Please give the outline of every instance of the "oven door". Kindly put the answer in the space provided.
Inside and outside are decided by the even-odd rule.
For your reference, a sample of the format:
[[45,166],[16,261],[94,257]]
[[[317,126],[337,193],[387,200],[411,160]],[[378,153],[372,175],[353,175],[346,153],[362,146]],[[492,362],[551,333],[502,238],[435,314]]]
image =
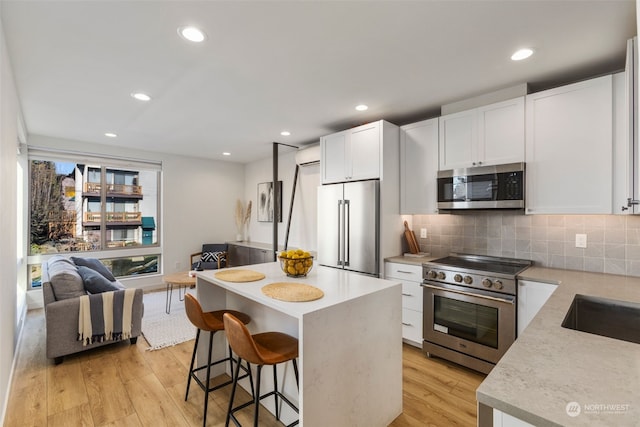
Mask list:
[[515,340],[516,332],[516,296],[509,295],[452,285],[426,281],[422,284],[424,300],[424,317],[423,334],[426,341],[496,364]]

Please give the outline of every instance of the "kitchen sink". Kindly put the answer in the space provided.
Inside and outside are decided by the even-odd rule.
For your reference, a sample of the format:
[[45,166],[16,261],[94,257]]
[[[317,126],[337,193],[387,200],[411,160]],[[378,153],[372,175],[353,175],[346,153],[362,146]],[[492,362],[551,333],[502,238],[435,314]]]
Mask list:
[[561,326],[566,328],[616,339],[640,344],[640,304],[577,294],[570,307]]

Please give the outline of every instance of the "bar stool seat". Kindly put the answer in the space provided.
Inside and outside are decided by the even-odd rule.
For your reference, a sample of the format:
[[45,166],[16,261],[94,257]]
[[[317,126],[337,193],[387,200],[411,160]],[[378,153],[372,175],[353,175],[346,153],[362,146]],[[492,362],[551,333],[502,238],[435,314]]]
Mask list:
[[[298,414],[298,408],[283,395],[278,389],[276,364],[292,361],[297,386],[299,386],[299,378],[296,360],[298,356],[298,339],[280,332],[268,332],[251,335],[242,320],[236,317],[231,313],[225,313],[223,317],[225,332],[228,342],[238,359],[257,365],[256,385],[251,384],[253,400],[235,407],[233,405],[238,380],[244,377],[239,377],[239,364],[237,364],[233,377],[233,384],[225,426],[227,427],[231,418],[237,426],[241,426],[234,413],[254,403],[254,426],[258,427],[258,420],[260,400],[273,395],[275,400],[276,419],[280,421],[278,398],[280,398]],[[261,396],[260,391],[261,370],[264,365],[273,365],[274,390]],[[288,426],[297,425],[300,420],[296,420]]]
[[[217,385],[211,387],[208,385],[210,377],[211,367],[228,361],[230,366],[230,373],[234,372],[233,362],[238,366],[238,373],[240,366],[245,373],[239,379],[249,377],[252,385],[252,396],[253,394],[253,385],[250,367],[248,363],[246,367],[241,366],[241,359],[236,360],[232,354],[231,346],[229,346],[229,355],[212,363],[213,337],[216,332],[224,330],[223,314],[230,313],[235,317],[244,325],[250,323],[251,319],[249,315],[233,310],[221,310],[208,312],[204,312],[196,298],[192,295],[187,293],[184,300],[187,317],[197,329],[193,352],[189,370],[189,376],[186,389],[185,402],[188,398],[191,380],[194,379],[205,393],[203,422],[203,426],[206,426],[208,399],[209,392],[216,390],[227,385],[232,384],[233,380],[229,380]],[[201,331],[209,332],[209,343],[207,364],[194,368],[195,360]],[[197,372],[206,369],[206,382],[201,381],[197,376]]]

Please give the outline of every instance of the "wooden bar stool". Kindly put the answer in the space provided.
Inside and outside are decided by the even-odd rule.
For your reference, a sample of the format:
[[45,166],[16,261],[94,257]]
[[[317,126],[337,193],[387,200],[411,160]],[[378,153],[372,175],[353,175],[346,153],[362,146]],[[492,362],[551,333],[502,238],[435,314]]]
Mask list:
[[[252,404],[255,404],[254,417],[254,426],[258,427],[258,419],[260,400],[269,396],[273,395],[275,400],[276,419],[280,421],[280,416],[278,400],[279,397],[297,413],[299,409],[278,390],[276,365],[292,360],[297,385],[299,386],[298,370],[296,359],[298,355],[298,339],[280,332],[268,332],[251,335],[242,320],[228,312],[223,315],[225,332],[229,344],[238,357],[238,361],[244,360],[249,363],[257,365],[257,378],[255,388],[251,385],[253,400],[234,408],[233,403],[239,377],[239,363],[237,364],[233,377],[233,384],[225,426],[228,427],[231,418],[237,426],[241,426],[234,413]],[[261,369],[265,365],[273,365],[274,390],[260,396]],[[298,425],[298,420],[288,426]]]
[[[209,383],[211,367],[229,360],[230,372],[234,372],[233,363],[235,362],[240,368],[241,360],[237,360],[232,356],[231,346],[229,346],[229,355],[222,359],[212,362],[213,337],[215,333],[224,329],[223,314],[230,313],[243,325],[248,323],[252,320],[248,315],[234,310],[221,310],[209,312],[203,312],[201,306],[197,300],[193,295],[187,293],[184,300],[187,317],[197,329],[194,347],[189,370],[189,376],[186,389],[185,402],[188,398],[188,395],[192,377],[205,392],[203,426],[206,426],[208,399],[209,392],[216,390],[224,386],[231,384],[234,380],[230,380],[209,388]],[[194,365],[201,331],[209,332],[209,343],[207,364],[194,369]],[[253,396],[253,385],[250,367],[247,361],[247,366],[242,368],[245,372],[241,378],[249,377],[251,383]],[[195,373],[206,368],[206,382],[201,381]],[[235,372],[239,374],[239,368]]]

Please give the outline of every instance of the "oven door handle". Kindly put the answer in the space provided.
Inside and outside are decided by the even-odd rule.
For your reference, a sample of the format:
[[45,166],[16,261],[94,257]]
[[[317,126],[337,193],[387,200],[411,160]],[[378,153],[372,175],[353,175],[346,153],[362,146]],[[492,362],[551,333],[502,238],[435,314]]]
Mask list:
[[475,293],[462,291],[441,286],[434,285],[422,283],[421,285],[422,287],[431,288],[431,289],[445,291],[467,296],[480,298],[489,300],[496,301],[503,303],[513,304],[515,303],[515,299],[511,297],[504,298],[496,297]]

